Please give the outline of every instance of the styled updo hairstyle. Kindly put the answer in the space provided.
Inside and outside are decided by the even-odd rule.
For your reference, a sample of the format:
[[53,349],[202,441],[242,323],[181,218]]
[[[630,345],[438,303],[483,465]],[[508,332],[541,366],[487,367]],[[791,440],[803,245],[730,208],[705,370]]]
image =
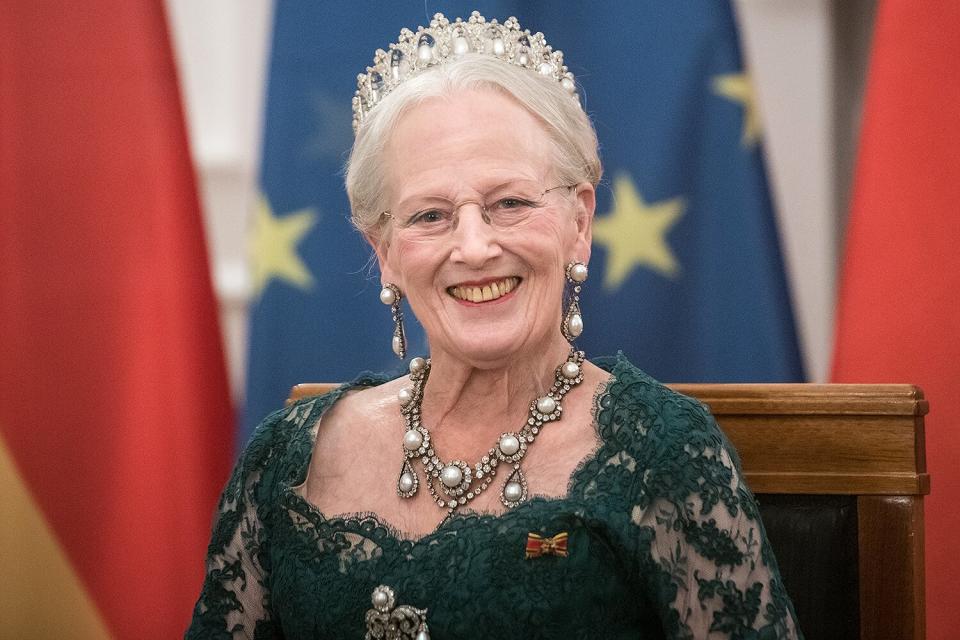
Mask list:
[[370,238],[378,236],[381,213],[389,208],[385,182],[385,152],[391,133],[405,113],[428,99],[483,88],[497,90],[509,96],[542,122],[553,146],[553,160],[558,180],[566,185],[587,182],[597,186],[602,174],[596,134],[589,119],[577,102],[556,80],[483,54],[467,53],[457,58],[435,66],[404,82],[382,99],[366,117],[357,134],[346,168],[346,189],[351,205],[353,225]]

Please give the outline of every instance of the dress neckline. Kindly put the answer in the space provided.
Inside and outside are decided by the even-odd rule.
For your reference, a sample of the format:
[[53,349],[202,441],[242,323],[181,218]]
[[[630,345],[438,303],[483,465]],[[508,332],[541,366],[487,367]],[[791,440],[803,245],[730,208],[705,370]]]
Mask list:
[[[281,492],[285,506],[310,520],[319,529],[335,529],[338,525],[352,531],[366,531],[372,527],[385,532],[385,537],[402,547],[410,548],[427,543],[451,530],[458,528],[462,522],[473,520],[484,523],[501,522],[515,514],[522,514],[534,505],[547,504],[559,504],[577,501],[576,492],[582,484],[579,477],[597,458],[608,442],[603,436],[597,420],[604,398],[608,397],[617,381],[616,368],[624,360],[621,354],[613,367],[601,361],[598,365],[613,375],[597,385],[591,404],[591,422],[596,440],[594,448],[582,458],[569,475],[565,494],[561,496],[532,495],[527,501],[512,509],[497,513],[469,509],[457,510],[449,517],[442,520],[434,529],[422,535],[413,534],[384,519],[377,512],[347,512],[329,516],[297,490],[304,484],[314,453],[316,438],[324,416],[346,393],[359,387],[379,385],[391,381],[389,377],[364,374],[354,381],[343,385],[328,394],[327,401],[319,409],[320,413],[315,419],[309,420],[295,437],[307,440],[308,451],[293,477],[293,481],[282,485]],[[306,403],[312,400],[304,399],[299,403]]]

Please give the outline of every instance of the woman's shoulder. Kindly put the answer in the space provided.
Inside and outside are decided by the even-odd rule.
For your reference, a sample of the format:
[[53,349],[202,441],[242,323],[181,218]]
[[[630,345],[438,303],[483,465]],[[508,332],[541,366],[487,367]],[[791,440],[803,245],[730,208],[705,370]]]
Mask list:
[[598,399],[597,418],[600,425],[618,429],[631,428],[645,432],[652,429],[662,432],[679,434],[703,430],[711,432],[716,431],[716,426],[710,415],[707,407],[697,399],[681,394],[660,382],[630,362],[624,354],[619,353],[615,356],[595,359],[594,363],[611,373],[610,383]]
[[388,414],[395,414],[397,410],[398,392],[407,385],[407,378],[401,376],[392,379],[386,376],[377,376],[360,380],[349,384],[342,388],[336,403],[338,413],[348,413],[360,419],[374,420]]
[[607,388],[598,398],[596,424],[603,443],[591,474],[597,491],[618,493],[643,512],[658,499],[677,505],[698,502],[709,507],[722,501],[732,512],[742,507],[753,513],[750,499],[744,498],[738,457],[706,406],[696,399],[676,392],[639,369],[621,354],[613,358],[600,360],[595,363],[611,371],[611,379]]
[[259,468],[276,463],[286,463],[294,469],[309,458],[316,436],[317,429],[321,419],[336,410],[339,415],[346,412],[371,419],[383,412],[391,397],[395,399],[399,380],[391,380],[387,375],[363,372],[352,380],[326,393],[302,398],[267,415],[257,426],[246,445],[241,456],[240,465],[250,468]]
[[[251,437],[251,442],[283,440],[311,425],[333,406],[348,403],[353,398],[357,396],[367,399],[386,398],[392,387],[398,383],[400,379],[392,379],[387,375],[364,371],[352,380],[324,393],[300,398],[268,414],[256,427]],[[377,405],[380,401],[373,401],[370,406]]]
[[[659,496],[681,504],[689,499],[691,491],[703,493],[711,486],[724,495],[725,500],[735,499],[730,487],[739,485],[739,461],[737,455],[705,405],[696,399],[676,392],[639,369],[620,354],[615,359],[597,364],[611,367],[612,378],[607,390],[598,400],[597,424],[611,456],[616,455],[620,465],[630,470],[630,483],[635,494],[644,496],[642,503]],[[717,497],[703,497],[704,502],[715,502]]]

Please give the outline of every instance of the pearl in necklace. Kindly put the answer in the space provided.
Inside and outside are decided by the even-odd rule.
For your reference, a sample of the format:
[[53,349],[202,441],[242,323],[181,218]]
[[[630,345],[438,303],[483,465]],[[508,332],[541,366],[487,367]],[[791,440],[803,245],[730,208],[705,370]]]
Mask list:
[[442,461],[432,445],[429,430],[422,424],[421,409],[424,388],[430,372],[430,360],[419,357],[413,359],[409,364],[411,386],[402,388],[398,394],[405,430],[401,445],[405,457],[397,483],[397,494],[404,498],[412,498],[418,492],[420,479],[413,465],[419,461],[422,467],[426,485],[437,505],[448,510],[448,517],[458,508],[470,502],[490,486],[502,462],[508,468],[506,480],[501,487],[500,500],[507,508],[512,508],[527,500],[527,481],[521,469],[521,463],[528,448],[532,445],[540,431],[547,423],[559,420],[562,414],[562,400],[569,391],[583,380],[582,364],[584,360],[584,352],[573,349],[566,361],[556,368],[554,382],[548,393],[531,401],[527,420],[518,431],[502,433],[493,447],[473,467],[460,460]]

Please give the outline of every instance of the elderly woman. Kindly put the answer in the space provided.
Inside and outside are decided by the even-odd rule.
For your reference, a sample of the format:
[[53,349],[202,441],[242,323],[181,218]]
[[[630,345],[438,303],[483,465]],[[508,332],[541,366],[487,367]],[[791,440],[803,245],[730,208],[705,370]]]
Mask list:
[[405,356],[400,300],[405,297],[427,333],[430,355],[409,360],[410,375],[393,380],[367,375],[326,395],[304,400],[267,418],[251,440],[223,496],[209,552],[208,573],[187,637],[388,638],[791,638],[800,636],[752,497],[741,477],[736,456],[703,406],[660,385],[622,357],[594,364],[571,344],[584,328],[578,301],[588,273],[596,187],[601,175],[596,138],[560,53],[510,19],[499,24],[476,15],[451,23],[441,15],[415,34],[407,30],[361,77],[354,107],[356,138],[346,179],[355,223],[375,249],[384,285],[381,299],[394,310],[393,350]]

